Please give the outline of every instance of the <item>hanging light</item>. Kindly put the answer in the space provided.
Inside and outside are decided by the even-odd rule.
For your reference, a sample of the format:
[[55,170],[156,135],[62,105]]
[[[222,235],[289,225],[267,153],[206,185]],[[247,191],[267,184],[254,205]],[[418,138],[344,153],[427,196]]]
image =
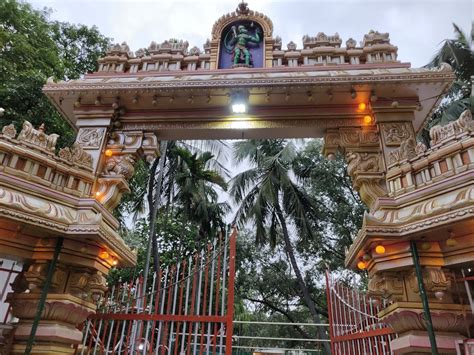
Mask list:
[[361,260],[361,261],[358,262],[357,267],[361,270],[365,270],[367,266],[366,263],[367,262],[365,262]]
[[237,114],[242,114],[247,112],[248,107],[248,93],[244,91],[235,91],[230,94],[231,107],[232,113]]
[[373,119],[372,120],[372,116],[368,115],[365,115],[363,119],[364,124],[371,124]]

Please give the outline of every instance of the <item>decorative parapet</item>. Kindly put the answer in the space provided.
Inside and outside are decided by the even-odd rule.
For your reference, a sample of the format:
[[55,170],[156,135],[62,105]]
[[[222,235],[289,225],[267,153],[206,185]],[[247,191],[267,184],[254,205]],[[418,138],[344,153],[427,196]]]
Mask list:
[[109,72],[118,73],[131,73],[155,71],[191,71],[211,69],[212,58],[217,58],[218,42],[220,38],[220,33],[227,24],[239,18],[260,20],[264,28],[265,36],[271,45],[266,55],[270,61],[272,67],[285,67],[360,64],[399,63],[397,59],[397,47],[390,43],[389,34],[372,31],[365,35],[360,47],[357,47],[357,42],[350,37],[346,42],[346,48],[341,48],[342,40],[338,33],[329,36],[320,31],[315,37],[306,35],[302,38],[303,49],[297,51],[297,46],[293,41],[289,42],[287,50],[282,50],[282,39],[278,36],[272,37],[273,26],[268,18],[260,13],[249,10],[248,12],[234,12],[226,15],[219,19],[214,26],[212,34],[212,40],[207,40],[202,50],[195,46],[188,50],[189,45],[188,41],[173,39],[167,40],[159,44],[153,41],[147,49],[140,49],[133,55],[126,43],[117,44],[110,48],[105,57],[99,60],[99,73]]
[[58,134],[52,134],[48,135],[44,133],[44,124],[35,130],[29,122],[25,121],[21,133],[16,138],[16,130],[12,124],[3,127],[0,137],[0,172],[5,172],[15,176],[22,177],[53,189],[80,197],[90,197],[93,179],[91,172],[92,157],[77,144],[69,148],[60,149],[58,157],[54,152]]
[[431,142],[432,146],[429,150],[421,143],[416,144],[415,139],[408,139],[396,150],[390,153],[388,164],[387,180],[389,191],[389,196],[399,196],[405,193],[434,183],[450,176],[459,174],[474,167],[474,122],[470,111],[466,109],[457,120],[444,126],[434,126],[430,131]]

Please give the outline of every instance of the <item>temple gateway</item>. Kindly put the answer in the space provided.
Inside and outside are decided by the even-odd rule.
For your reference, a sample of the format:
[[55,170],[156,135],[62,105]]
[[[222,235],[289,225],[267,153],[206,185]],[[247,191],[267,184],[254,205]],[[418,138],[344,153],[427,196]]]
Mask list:
[[[136,254],[130,250],[118,234],[118,223],[111,213],[126,192],[137,159],[155,160],[159,154],[159,142],[163,140],[196,139],[324,138],[324,154],[331,160],[338,152],[345,155],[353,185],[368,209],[361,228],[346,256],[346,268],[366,270],[369,278],[368,292],[386,305],[376,316],[397,334],[389,342],[394,354],[432,353],[434,333],[439,353],[453,354],[468,336],[473,322],[470,289],[460,271],[474,265],[474,126],[471,113],[466,110],[457,121],[430,130],[431,147],[416,142],[416,135],[423,128],[453,82],[455,76],[448,64],[435,69],[415,68],[397,59],[397,47],[390,43],[389,34],[370,30],[360,41],[322,33],[304,36],[302,49],[292,41],[283,47],[282,39],[274,34],[272,20],[242,3],[234,11],[216,20],[204,48],[192,47],[186,41],[172,39],[132,53],[127,43],[115,44],[99,62],[98,71],[77,80],[46,83],[44,92],[64,118],[78,133],[73,146],[56,150],[57,136],[26,122],[18,133],[13,125],[5,126],[0,135],[0,254],[24,267],[12,270],[6,300],[13,323],[3,325],[3,333],[12,335],[4,343],[12,354],[24,354],[33,327],[37,327],[31,353],[71,354],[81,349],[84,322],[92,314],[107,288],[105,277],[113,266],[130,267],[136,262]],[[42,307],[41,322],[34,322],[38,307]],[[40,296],[46,287],[48,296],[42,301]],[[428,305],[431,322],[426,317]]]

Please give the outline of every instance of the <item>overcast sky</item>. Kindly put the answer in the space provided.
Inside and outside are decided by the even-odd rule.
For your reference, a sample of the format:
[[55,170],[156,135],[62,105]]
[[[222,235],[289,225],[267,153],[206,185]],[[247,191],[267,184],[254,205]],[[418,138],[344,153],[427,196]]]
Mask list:
[[[391,42],[399,47],[399,60],[406,62],[411,62],[414,67],[422,66],[429,61],[443,39],[453,37],[452,22],[458,24],[465,32],[469,32],[474,17],[472,0],[432,0],[428,1],[408,0],[374,0],[370,1],[348,0],[285,0],[247,0],[250,8],[264,13],[272,19],[274,26],[274,36],[279,35],[282,39],[284,47],[292,40],[301,48],[301,37],[306,34],[313,36],[320,32],[330,35],[338,32],[344,43],[350,36],[360,42],[365,34],[371,29],[390,33]],[[49,7],[53,9],[52,19],[97,26],[100,32],[118,42],[126,41],[133,51],[149,45],[152,40],[159,43],[170,38],[188,40],[190,47],[195,45],[201,48],[206,39],[210,37],[212,25],[222,15],[234,10],[238,4],[237,0],[96,0],[29,0],[37,8]]]

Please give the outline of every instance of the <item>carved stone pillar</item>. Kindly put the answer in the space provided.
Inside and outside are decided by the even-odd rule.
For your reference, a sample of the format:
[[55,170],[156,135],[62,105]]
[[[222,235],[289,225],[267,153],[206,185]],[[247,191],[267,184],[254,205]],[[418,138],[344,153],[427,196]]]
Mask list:
[[[97,302],[107,289],[105,275],[107,271],[105,267],[83,267],[67,262],[67,253],[72,244],[67,241],[64,251],[60,254],[58,263],[55,269],[40,321],[37,329],[32,354],[44,353],[73,354],[75,345],[79,344],[82,339],[82,325],[89,315],[95,311]],[[15,326],[13,347],[10,351],[14,354],[23,354],[29,338],[33,322],[38,308],[41,292],[45,282],[49,262],[45,260],[36,260],[31,263],[26,272],[19,274],[13,283],[13,292],[8,295],[7,300],[10,304],[12,315],[20,320]]]
[[[395,354],[418,354],[431,352],[429,340],[418,283],[410,257],[407,253],[407,243],[398,243],[388,246],[387,256],[374,256],[370,266],[368,290],[371,295],[387,303],[387,305],[379,315],[385,323],[389,324],[399,337],[391,342],[391,347]],[[439,245],[433,243],[421,242],[418,247],[422,265],[423,281],[429,304],[431,317],[438,347],[440,354],[455,354],[455,342],[468,336],[469,328],[473,322],[473,317],[469,308],[466,304],[467,296],[463,285],[456,284],[454,274],[449,268],[443,267],[444,263]],[[396,271],[388,265],[398,263],[399,267]]]
[[[364,202],[369,206],[370,210],[365,216],[362,227],[346,255],[346,265],[354,268],[367,269],[369,278],[369,293],[378,298],[385,305],[378,316],[394,329],[398,337],[391,342],[391,348],[394,354],[411,354],[432,353],[410,246],[411,239],[416,241],[422,273],[423,283],[427,296],[439,354],[456,354],[456,343],[468,336],[474,320],[464,284],[456,281],[462,277],[459,269],[471,268],[474,256],[473,212],[474,126],[471,113],[467,110],[457,120],[442,127],[436,126],[430,130],[431,145],[429,149],[421,143],[417,144],[412,123],[415,108],[407,107],[400,108],[397,103],[377,102],[372,108],[376,126],[353,128],[341,128],[326,132],[325,152],[329,157],[337,151],[345,152],[348,163],[348,171]],[[375,164],[375,156],[379,157],[380,165]]]
[[127,181],[133,176],[135,170],[134,166],[137,160],[143,157],[150,163],[158,156],[158,140],[154,133],[145,133],[141,131],[111,131],[103,152],[104,160],[95,190],[96,197],[107,209],[111,210],[116,207],[120,200],[123,193],[128,192],[129,190]]
[[119,97],[110,105],[100,105],[100,98],[97,98],[97,107],[81,106],[75,112],[79,129],[75,144],[79,146],[91,156],[93,172],[95,179],[92,196],[102,203],[107,210],[113,210],[119,202],[123,194],[129,191],[128,180],[133,176],[135,162],[143,156],[150,163],[158,154],[158,142],[154,132],[132,131],[120,131],[121,124],[120,119],[124,109],[119,106]]
[[329,159],[339,152],[344,153],[348,164],[347,170],[352,179],[354,189],[358,191],[363,202],[371,209],[372,209],[377,198],[386,196],[387,192],[384,175],[385,168],[383,155],[381,149],[379,133],[376,126],[370,126],[366,127],[357,127],[333,129],[326,131],[325,138],[324,153]]

